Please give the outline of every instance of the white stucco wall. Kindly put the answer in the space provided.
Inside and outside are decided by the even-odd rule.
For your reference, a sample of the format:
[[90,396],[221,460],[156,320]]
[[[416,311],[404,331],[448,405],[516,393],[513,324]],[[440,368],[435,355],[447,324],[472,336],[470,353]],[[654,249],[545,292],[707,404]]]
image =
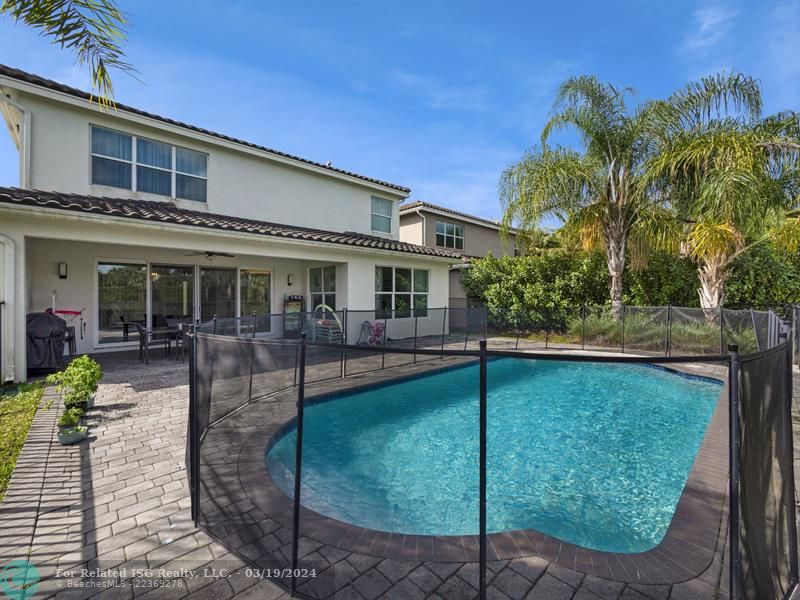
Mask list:
[[[392,238],[397,239],[399,234],[398,203],[406,195],[396,190],[374,186],[354,178],[340,177],[323,170],[290,164],[259,151],[204,135],[119,111],[101,111],[94,105],[68,97],[69,102],[31,94],[18,89],[4,88],[23,106],[30,111],[30,181],[27,186],[34,189],[113,197],[121,197],[171,202],[168,197],[91,184],[90,167],[90,124],[96,125],[203,152],[208,153],[208,203],[203,203],[177,199],[173,201],[180,207],[274,222],[335,231],[352,231],[371,234],[371,196],[376,195],[393,201]],[[5,85],[13,81],[6,78]]]
[[[215,251],[236,254],[235,258],[214,258],[213,265],[273,269],[273,312],[281,312],[283,293],[307,293],[308,267],[316,265],[337,264],[337,305],[353,309],[374,309],[375,266],[409,267],[429,270],[429,307],[446,306],[448,298],[448,260],[372,249],[364,250],[329,244],[275,240],[261,236],[162,225],[57,211],[0,206],[0,235],[13,241],[14,273],[9,276],[14,290],[2,290],[15,301],[6,313],[6,322],[13,320],[15,328],[13,334],[3,330],[3,347],[12,353],[14,369],[12,377],[19,380],[25,379],[25,314],[31,310],[40,311],[50,305],[52,291],[56,289],[59,307],[86,308],[87,334],[78,343],[78,352],[90,352],[102,347],[94,345],[96,321],[95,279],[96,260],[106,258],[135,259],[174,263],[208,263],[203,257],[185,257],[186,253],[194,251]],[[60,261],[68,264],[68,279],[58,279],[57,266]],[[394,324],[398,332],[404,327],[413,332],[413,319],[403,319]],[[287,277],[288,273],[294,274],[294,285],[288,288]],[[423,336],[427,332],[424,322],[418,333]]]

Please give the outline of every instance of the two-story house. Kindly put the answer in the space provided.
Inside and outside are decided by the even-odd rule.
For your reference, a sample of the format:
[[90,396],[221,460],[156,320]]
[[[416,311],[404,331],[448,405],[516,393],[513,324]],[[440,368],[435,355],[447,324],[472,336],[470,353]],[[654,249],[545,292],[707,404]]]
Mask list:
[[[0,188],[0,381],[26,379],[26,314],[56,307],[74,309],[78,353],[135,348],[138,344],[132,323],[152,328],[175,316],[192,321],[252,314],[281,313],[286,296],[304,296],[307,311],[319,306],[373,310],[399,322],[417,317],[418,332],[425,333],[426,308],[447,305],[449,265],[458,261],[458,252],[412,244],[400,240],[399,203],[410,194],[407,188],[294,156],[120,104],[109,110],[101,109],[88,93],[10,67],[0,66],[0,112],[19,153],[19,188]],[[360,323],[355,323],[347,338],[355,342]],[[279,323],[268,334],[281,336]]]
[[471,259],[484,257],[490,253],[495,256],[514,255],[516,251],[516,234],[512,231],[504,236],[499,223],[448,208],[420,201],[400,204],[399,215],[400,241],[426,246],[435,251],[457,252],[463,259],[450,267],[448,305],[454,308],[467,306],[467,295],[461,283],[461,275],[463,270],[469,267]]

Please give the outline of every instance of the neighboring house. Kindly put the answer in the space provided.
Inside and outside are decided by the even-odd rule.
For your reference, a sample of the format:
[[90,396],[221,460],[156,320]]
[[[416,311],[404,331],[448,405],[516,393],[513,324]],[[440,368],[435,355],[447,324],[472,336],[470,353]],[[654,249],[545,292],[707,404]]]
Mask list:
[[[448,268],[458,260],[458,253],[406,243],[399,239],[399,203],[410,193],[407,188],[304,159],[121,105],[105,112],[85,92],[5,66],[0,66],[0,111],[19,152],[20,188],[0,188],[0,353],[0,381],[26,379],[26,313],[42,311],[53,306],[84,311],[75,321],[78,353],[137,348],[136,323],[147,327],[163,325],[166,319],[196,320],[282,312],[286,295],[303,295],[308,310],[322,303],[337,308],[378,310],[376,317],[394,319],[397,328],[419,316],[419,332],[425,334],[426,308],[448,304]],[[282,336],[280,318],[267,325],[270,335]],[[348,341],[356,342],[360,322],[348,326]]]
[[450,277],[449,305],[458,308],[467,305],[467,295],[461,283],[461,274],[464,269],[469,267],[470,259],[483,257],[491,252],[496,257],[515,254],[516,237],[513,231],[504,237],[499,223],[448,208],[420,201],[416,201],[400,205],[400,241],[422,245],[438,251],[454,251],[461,255],[462,261],[451,266]]

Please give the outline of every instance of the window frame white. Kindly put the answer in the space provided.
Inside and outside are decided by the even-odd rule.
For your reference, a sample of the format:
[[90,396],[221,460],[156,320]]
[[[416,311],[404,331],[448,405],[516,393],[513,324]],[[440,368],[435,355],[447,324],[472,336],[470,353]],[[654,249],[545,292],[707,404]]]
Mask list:
[[[336,264],[323,264],[309,267],[307,272],[308,280],[308,297],[307,312],[311,313],[315,310],[316,306],[312,300],[313,296],[322,296],[322,303],[333,308],[336,311],[340,310],[336,303],[336,297],[338,293],[336,288],[338,284],[337,280],[338,270]],[[334,270],[334,287],[333,291],[327,291],[325,283],[325,270],[331,268]],[[312,290],[312,271],[320,269],[321,281],[321,290],[317,292]],[[333,296],[334,300],[333,307],[327,300],[328,296]]]
[[[204,204],[208,204],[208,174],[210,158],[209,154],[195,149],[177,145],[151,138],[90,123],[89,128],[89,185],[97,185],[139,192],[137,175],[139,167],[161,171],[170,173],[170,191],[168,195],[151,192],[140,192],[163,197],[168,197],[174,200],[182,200]],[[94,129],[101,129],[112,133],[126,136],[131,139],[131,161],[96,153],[92,149],[92,138]],[[131,170],[131,187],[116,186],[94,182],[93,161],[94,157],[118,162],[128,165]],[[171,150],[171,164],[170,169],[138,162],[137,148],[139,139],[168,146]],[[205,156],[206,164],[206,176],[201,176],[177,170],[177,148]],[[177,175],[189,177],[205,181],[205,200],[198,200],[177,195]]]
[[[453,221],[436,220],[434,233],[435,239],[435,245],[438,247],[457,250],[464,250],[465,242],[465,233],[466,227],[462,224],[457,223]],[[452,225],[454,229],[454,233],[452,234],[447,233],[447,225]],[[438,229],[440,224],[444,226],[444,233],[439,233]],[[444,244],[439,244],[439,235],[443,236]],[[453,240],[453,245],[451,246],[447,245],[448,238]],[[456,232],[459,227],[461,229],[461,233],[460,237]],[[461,247],[456,246],[459,239],[461,242]]]
[[[378,269],[391,269],[392,275],[391,274],[392,291],[384,291],[374,290],[375,303],[374,308],[376,314],[376,318],[388,320],[418,318],[427,318],[430,314],[430,293],[431,273],[430,269],[423,269],[411,267],[400,267],[389,265],[375,265],[375,275]],[[410,291],[396,291],[396,273],[397,269],[408,270],[411,272],[410,279]],[[397,311],[396,298],[399,295],[406,295],[410,296],[409,316],[395,316]],[[377,317],[379,309],[378,302],[378,296],[391,296],[391,303],[390,316]],[[417,271],[426,273],[426,292],[416,291],[416,278],[415,276]],[[426,296],[426,307],[423,315],[417,315],[417,310],[415,307],[415,296]]]
[[[134,135],[124,132],[93,124],[89,125],[89,183],[92,185],[99,185],[118,189],[131,190],[135,190],[135,179],[136,139]],[[96,153],[93,150],[93,133],[94,129],[99,129],[121,135],[128,136],[131,140],[131,159],[129,160]],[[125,187],[99,183],[94,183],[94,177],[93,158],[99,158],[125,164],[131,169],[131,187]]]
[[[371,204],[370,211],[370,227],[372,232],[382,235],[391,235],[393,231],[394,202],[391,200],[380,196],[372,195],[370,200]],[[373,223],[373,217],[377,217],[380,219],[388,219],[388,230],[375,229]],[[375,211],[376,201],[388,203],[384,206],[388,206],[389,210],[388,214],[379,213]]]

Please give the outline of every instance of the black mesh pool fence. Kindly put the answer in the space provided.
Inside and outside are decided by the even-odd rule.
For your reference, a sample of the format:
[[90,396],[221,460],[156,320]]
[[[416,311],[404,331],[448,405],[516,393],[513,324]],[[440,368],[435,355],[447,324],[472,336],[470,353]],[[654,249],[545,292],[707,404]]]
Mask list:
[[797,580],[797,544],[791,411],[792,398],[791,379],[791,355],[787,342],[779,346],[740,358],[740,408],[739,412],[741,439],[739,451],[740,483],[739,529],[741,538],[741,568],[742,595],[746,598],[787,598]]
[[[670,307],[625,307],[623,316],[598,307],[535,310],[505,314],[476,307],[456,309],[428,308],[403,320],[373,311],[344,310],[324,315],[302,314],[298,330],[287,328],[282,315],[255,315],[204,323],[186,336],[190,354],[190,401],[186,460],[195,522],[260,573],[300,597],[316,600],[348,596],[425,597],[448,594],[468,598],[535,596],[542,563],[564,564],[578,573],[629,583],[634,564],[638,583],[692,579],[710,565],[727,565],[731,598],[781,598],[798,583],[791,418],[791,360],[796,328],[788,341],[779,318],[770,312],[690,309]],[[536,529],[537,517],[517,503],[529,493],[569,485],[569,471],[534,484],[516,480],[504,493],[503,478],[520,466],[495,470],[491,459],[499,407],[494,405],[509,377],[499,375],[500,360],[522,360],[511,370],[529,369],[532,386],[603,363],[626,369],[653,366],[728,380],[665,538],[653,551],[593,551],[602,535],[595,530],[609,506],[598,504],[605,481],[584,481],[584,498],[571,513],[578,537],[565,530],[553,537]],[[349,440],[374,435],[400,462],[374,454],[348,455],[348,464],[376,487],[364,494],[326,461]],[[440,423],[434,443],[411,442],[391,425],[413,415],[438,416],[452,409],[461,421]],[[458,467],[453,460],[468,461],[459,467],[474,475],[459,489],[444,487],[445,476],[423,481],[418,467],[445,474]],[[565,430],[562,455],[599,446],[584,432]],[[501,441],[515,449],[544,442],[509,424]],[[502,506],[532,525],[530,529],[499,528],[494,518]],[[376,482],[410,474],[414,477],[397,499]],[[453,385],[475,394],[465,406],[451,407]],[[410,501],[424,509],[414,521],[403,520],[402,503]],[[546,418],[547,402],[535,411],[520,413],[519,421]],[[361,431],[357,417],[368,414],[378,426]],[[629,490],[634,496],[647,493],[642,481]],[[460,524],[451,532],[437,528],[443,522]],[[726,517],[728,535],[716,540]],[[557,502],[547,510],[564,511]],[[532,475],[543,476],[542,464]]]

